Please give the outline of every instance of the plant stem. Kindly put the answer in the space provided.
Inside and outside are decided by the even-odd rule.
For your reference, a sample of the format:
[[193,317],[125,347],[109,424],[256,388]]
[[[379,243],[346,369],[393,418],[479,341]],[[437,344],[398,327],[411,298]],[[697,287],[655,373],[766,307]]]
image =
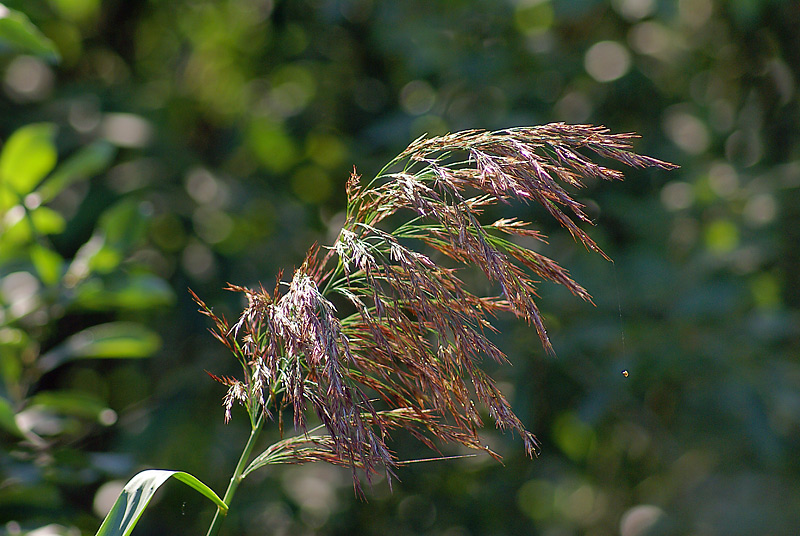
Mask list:
[[[259,434],[263,426],[264,417],[262,411],[260,416],[252,427],[250,435],[231,478],[223,499],[226,505],[230,507],[232,499],[240,483],[244,478],[242,475],[245,469]],[[219,531],[226,514],[219,509],[216,512],[206,536],[215,536]]]

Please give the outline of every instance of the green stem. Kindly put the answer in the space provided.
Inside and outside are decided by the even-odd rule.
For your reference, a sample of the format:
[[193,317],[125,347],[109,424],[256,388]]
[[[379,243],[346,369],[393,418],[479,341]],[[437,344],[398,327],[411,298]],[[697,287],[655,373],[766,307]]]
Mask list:
[[[244,478],[243,474],[259,434],[263,426],[263,410],[256,423],[252,426],[250,435],[235,469],[223,498],[223,502],[230,507],[232,499],[239,485]],[[218,509],[207,532],[207,536],[215,536],[219,531],[226,514],[222,513],[221,509]]]

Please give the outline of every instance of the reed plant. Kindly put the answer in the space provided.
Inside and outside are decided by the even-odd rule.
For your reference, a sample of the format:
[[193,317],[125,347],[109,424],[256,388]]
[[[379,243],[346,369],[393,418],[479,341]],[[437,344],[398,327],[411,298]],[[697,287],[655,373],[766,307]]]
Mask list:
[[[496,427],[518,433],[528,455],[535,456],[539,447],[536,437],[515,414],[501,391],[481,366],[483,361],[507,362],[506,354],[490,339],[498,313],[508,313],[533,326],[546,353],[554,353],[537,300],[537,283],[547,280],[562,285],[578,298],[591,302],[590,294],[557,262],[526,246],[547,238],[527,222],[514,218],[490,218],[498,204],[538,204],[586,248],[608,258],[579,224],[592,224],[572,192],[583,187],[586,179],[621,180],[623,173],[594,161],[598,158],[637,168],[673,169],[674,165],[632,151],[633,134],[615,134],[600,126],[556,124],[491,131],[473,130],[416,140],[368,181],[353,171],[347,183],[346,220],[332,245],[311,247],[301,265],[288,278],[279,273],[274,286],[253,288],[229,285],[227,289],[244,295],[247,304],[239,317],[229,322],[193,293],[202,313],[211,319],[213,334],[241,365],[241,377],[209,375],[228,388],[223,400],[225,421],[230,420],[235,406],[245,407],[252,431],[222,499],[189,474],[170,471],[151,471],[140,474],[126,487],[98,534],[128,534],[157,487],[173,475],[215,500],[219,508],[207,534],[217,533],[240,482],[255,470],[272,464],[324,461],[351,468],[356,491],[379,470],[391,477],[404,462],[391,450],[390,434],[402,428],[438,453],[441,443],[456,443],[499,458],[479,437],[485,411]],[[267,422],[282,427],[284,414],[291,417],[293,432],[254,456],[259,433]],[[463,277],[466,266],[480,269],[494,292],[484,296],[470,289]]]

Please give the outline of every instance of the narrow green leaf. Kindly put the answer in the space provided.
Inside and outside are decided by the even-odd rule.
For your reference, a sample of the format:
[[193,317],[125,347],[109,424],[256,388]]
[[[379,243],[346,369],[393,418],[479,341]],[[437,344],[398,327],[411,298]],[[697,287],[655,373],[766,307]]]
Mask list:
[[[0,491],[0,498],[5,510],[32,511],[51,511],[64,509],[63,491],[52,483],[42,481],[41,477],[37,477],[40,473],[35,471],[33,476],[24,475],[22,481],[17,480],[13,485],[5,485]],[[3,517],[8,520],[8,515]]]
[[81,148],[58,166],[52,174],[43,182],[38,191],[42,204],[50,201],[72,183],[88,179],[107,169],[116,154],[116,148],[108,142],[102,141],[97,141]]
[[61,344],[38,359],[38,367],[42,373],[49,371],[70,360],[92,358],[141,358],[148,357],[158,350],[161,344],[161,340],[157,333],[140,324],[128,322],[112,322],[91,327],[73,335]]
[[38,393],[30,399],[29,407],[39,407],[50,412],[93,420],[105,425],[113,424],[116,420],[116,413],[109,408],[105,402],[95,396],[85,392],[61,390],[59,391],[51,390]]
[[0,3],[0,52],[7,50],[17,53],[36,55],[49,62],[56,63],[60,61],[60,55],[54,43],[42,34],[23,13],[8,8]]
[[171,477],[173,477],[199,492],[217,505],[220,510],[227,514],[228,507],[216,493],[195,477],[185,472],[166,470],[146,470],[133,477],[125,486],[97,532],[95,536],[126,536],[130,534],[158,488]]
[[52,286],[57,284],[61,278],[64,259],[56,252],[39,244],[34,244],[30,250],[31,260],[40,278],[45,285]]
[[19,196],[25,196],[34,190],[39,183],[55,166],[57,159],[57,152],[53,140],[55,132],[55,125],[48,123],[39,123],[24,126],[14,132],[7,141],[0,154],[0,179],[12,188]]
[[77,288],[74,300],[74,304],[78,307],[93,310],[124,309],[129,310],[142,310],[168,306],[174,302],[175,297],[171,287],[162,279],[151,274],[122,274],[118,272],[105,277],[93,277],[84,282]]
[[19,437],[24,437],[24,435],[17,425],[15,419],[15,414],[10,401],[3,397],[0,397],[0,427],[5,430]]
[[32,349],[35,345],[27,333],[20,329],[6,326],[0,328],[0,378],[3,380],[0,383],[0,390],[5,386],[7,392],[9,386],[17,386],[21,378],[23,369],[22,362],[22,355],[27,351],[33,354]]

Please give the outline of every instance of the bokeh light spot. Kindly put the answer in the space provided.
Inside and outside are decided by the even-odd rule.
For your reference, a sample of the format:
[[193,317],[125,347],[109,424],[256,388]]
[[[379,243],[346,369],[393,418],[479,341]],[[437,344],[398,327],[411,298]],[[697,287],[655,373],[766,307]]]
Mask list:
[[777,307],[781,304],[781,286],[777,278],[772,273],[761,273],[752,280],[750,286],[753,297],[756,304],[759,308],[766,309],[773,309]]
[[233,219],[224,212],[205,206],[201,206],[193,213],[193,226],[198,236],[209,244],[216,244],[226,239],[231,232],[234,226]]
[[12,99],[19,102],[30,102],[42,100],[48,97],[52,91],[55,78],[51,69],[46,63],[39,59],[31,56],[20,56],[11,61],[6,70],[4,80],[6,93]]
[[249,145],[254,154],[262,165],[269,170],[276,173],[282,173],[292,166],[297,158],[297,151],[293,141],[284,130],[282,125],[266,119],[258,119],[253,121],[248,132],[248,139]]
[[595,505],[595,493],[591,486],[587,484],[582,484],[576,489],[567,494],[561,504],[564,514],[568,517],[577,521],[583,521],[591,515]]
[[554,111],[556,119],[570,123],[582,123],[587,121],[591,115],[593,109],[591,101],[585,94],[579,91],[571,91],[563,96],[555,105]]
[[741,129],[733,132],[728,138],[725,143],[725,155],[728,160],[737,164],[743,167],[750,167],[759,162],[763,155],[764,150],[762,142],[757,132],[750,130],[745,130]]
[[620,536],[645,536],[665,515],[663,511],[659,507],[652,505],[638,505],[631,508],[624,513],[620,521]]
[[201,168],[197,168],[189,172],[186,178],[185,183],[186,190],[193,199],[201,204],[206,204],[213,203],[221,193],[221,189],[219,181],[207,169]]
[[100,0],[49,0],[49,3],[66,18],[77,21],[85,20],[95,16],[99,9],[100,5]]
[[378,112],[387,102],[387,96],[388,92],[386,86],[382,81],[372,78],[364,78],[355,85],[353,92],[353,99],[356,105],[367,112]]
[[574,413],[568,412],[564,412],[558,416],[555,420],[552,433],[555,441],[559,447],[570,459],[577,460],[581,460],[585,458],[593,448],[595,444],[595,434],[591,427],[578,418]]
[[666,56],[671,49],[672,41],[672,37],[666,27],[659,23],[651,21],[646,21],[635,25],[628,33],[628,42],[633,50],[638,53],[661,58]]
[[40,286],[38,279],[30,273],[26,271],[12,272],[0,280],[0,295],[5,303],[10,304],[8,309],[12,316],[18,318],[23,316],[34,310],[38,306],[40,301],[38,297]]
[[341,479],[341,474],[334,466],[322,464],[304,465],[293,472],[287,472],[283,480],[283,486],[289,496],[297,503],[301,510],[301,515],[304,521],[317,528],[321,528],[332,513],[336,512],[339,507],[336,491]]
[[515,11],[514,18],[515,25],[520,32],[526,35],[533,35],[540,34],[548,30],[552,25],[554,21],[554,11],[552,6],[548,0],[525,0],[518,3]]
[[739,232],[738,228],[733,222],[723,219],[719,219],[709,224],[706,229],[705,234],[706,244],[709,250],[715,253],[727,253],[732,251],[738,246],[739,240]]
[[89,133],[98,127],[102,119],[99,100],[96,96],[88,95],[75,100],[69,105],[68,120],[70,125],[77,131],[81,133]]
[[631,57],[627,48],[618,42],[612,41],[600,41],[589,48],[584,58],[584,65],[587,72],[596,80],[600,82],[608,82],[616,80],[625,75],[629,70],[631,66]]
[[772,81],[775,89],[780,97],[780,105],[788,104],[793,98],[795,91],[795,83],[792,69],[782,60],[778,58],[774,58],[770,60],[765,68],[765,73]]
[[117,422],[118,417],[117,413],[113,410],[109,408],[104,408],[98,415],[98,421],[101,425],[106,426],[111,426]]
[[62,59],[61,66],[72,66],[79,60],[83,51],[83,37],[76,24],[66,20],[52,20],[42,24],[42,29],[47,36],[55,43],[61,55]]
[[420,115],[426,113],[433,107],[437,95],[431,85],[422,80],[413,80],[404,86],[400,92],[400,103],[403,109],[408,113],[412,115]]
[[338,136],[326,133],[311,133],[306,140],[306,152],[309,158],[319,165],[327,169],[333,169],[342,164],[347,156],[347,148]]
[[192,241],[183,250],[181,261],[181,265],[186,272],[198,280],[203,281],[209,280],[214,274],[216,268],[215,261],[213,254],[209,248],[203,244],[197,241]]
[[672,211],[682,210],[691,206],[694,201],[694,193],[691,185],[685,182],[679,181],[674,181],[665,185],[662,189],[660,195],[661,201],[665,208]]
[[107,482],[100,486],[95,494],[93,502],[93,509],[96,515],[101,518],[106,516],[113,506],[117,498],[124,488],[125,482],[118,480]]
[[612,0],[612,6],[621,16],[627,20],[632,21],[639,20],[652,14],[656,7],[655,0]]
[[274,114],[280,117],[289,117],[297,114],[303,110],[313,98],[316,92],[316,81],[308,68],[298,65],[289,65],[279,69],[271,77],[272,89],[269,93],[269,107]]
[[682,111],[673,109],[667,112],[663,124],[665,132],[672,142],[684,151],[690,154],[700,154],[704,152],[708,149],[710,142],[710,138],[708,130],[705,124],[692,114]]
[[149,122],[143,118],[137,115],[125,113],[114,113],[112,114],[106,114],[102,122],[101,128],[105,138],[115,144],[121,147],[132,148],[141,148],[147,146],[153,138],[153,128]]
[[448,125],[446,121],[440,117],[435,115],[425,115],[414,120],[411,126],[411,138],[416,138],[422,135],[434,136],[443,135],[448,132]]
[[724,162],[715,162],[709,170],[709,185],[713,192],[723,198],[729,198],[737,192],[739,186],[738,175],[735,169],[730,165]]
[[517,501],[520,509],[531,518],[535,520],[543,520],[552,516],[554,504],[554,487],[549,481],[541,479],[535,479],[527,482],[520,487],[517,496]]
[[712,0],[679,0],[678,5],[680,19],[682,23],[693,28],[698,28],[704,25],[709,19],[713,10]]
[[298,198],[307,203],[316,204],[322,203],[330,197],[333,188],[329,177],[325,171],[318,167],[309,165],[298,169],[291,179],[292,190]]
[[778,209],[774,196],[767,193],[752,196],[747,202],[743,210],[743,215],[746,221],[751,225],[755,227],[759,227],[771,223],[776,218]]

